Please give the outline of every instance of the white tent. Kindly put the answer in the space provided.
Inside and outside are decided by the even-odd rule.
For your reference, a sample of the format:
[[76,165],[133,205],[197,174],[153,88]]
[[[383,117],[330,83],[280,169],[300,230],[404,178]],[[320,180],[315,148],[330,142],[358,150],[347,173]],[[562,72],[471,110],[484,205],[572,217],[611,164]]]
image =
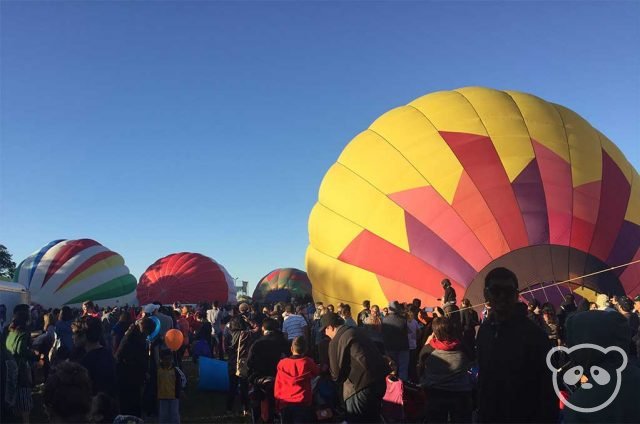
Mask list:
[[4,304],[6,308],[6,313],[5,322],[11,319],[14,307],[19,304],[30,304],[30,296],[28,290],[22,285],[18,283],[5,281],[0,281],[0,304]]

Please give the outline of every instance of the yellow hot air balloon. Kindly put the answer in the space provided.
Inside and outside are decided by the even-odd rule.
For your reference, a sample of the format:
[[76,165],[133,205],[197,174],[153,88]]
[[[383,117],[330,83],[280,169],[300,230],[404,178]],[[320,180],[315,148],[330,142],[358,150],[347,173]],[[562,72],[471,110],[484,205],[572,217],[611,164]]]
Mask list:
[[[365,298],[381,305],[391,300],[422,299],[424,304],[435,304],[442,295],[441,280],[449,278],[459,297],[483,303],[483,278],[490,269],[505,265],[518,275],[522,290],[534,284],[558,282],[640,259],[640,183],[637,173],[617,147],[606,137],[573,111],[529,94],[476,87],[455,90],[432,93],[384,114],[350,142],[324,177],[317,202],[310,215],[306,268],[312,283],[314,299],[332,303],[346,302],[356,306]],[[573,285],[554,286],[537,294],[553,301],[579,285],[604,293],[637,295],[640,282],[640,266],[631,266],[576,280]]]

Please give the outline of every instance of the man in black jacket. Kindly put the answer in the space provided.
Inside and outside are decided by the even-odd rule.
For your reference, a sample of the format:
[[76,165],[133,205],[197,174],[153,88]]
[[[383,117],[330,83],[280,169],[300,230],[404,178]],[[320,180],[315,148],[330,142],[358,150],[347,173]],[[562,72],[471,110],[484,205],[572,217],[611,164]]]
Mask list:
[[479,423],[549,423],[558,421],[558,401],[553,388],[552,374],[546,365],[546,356],[551,347],[546,333],[526,317],[526,307],[518,307],[518,280],[513,272],[505,268],[496,268],[489,272],[485,279],[485,297],[491,306],[491,312],[487,319],[482,323],[477,336],[477,355],[479,370],[478,393]]
[[142,391],[145,381],[146,374],[149,367],[149,353],[146,338],[155,328],[154,322],[149,318],[145,318],[131,325],[124,335],[115,355],[116,363],[116,376],[118,396],[120,404],[120,412],[124,415],[130,415],[138,417],[142,417]]
[[407,320],[401,314],[401,307],[397,301],[392,301],[388,306],[389,313],[382,319],[382,330],[383,340],[387,355],[392,358],[398,367],[398,375],[402,380],[407,381],[409,376],[409,357],[410,359],[409,349]]
[[262,330],[263,336],[254,342],[250,347],[247,361],[248,375],[248,380],[254,387],[252,399],[252,413],[254,418],[254,422],[258,422],[260,417],[261,411],[260,404],[266,397],[270,403],[270,412],[274,411],[275,405],[273,399],[273,381],[276,375],[278,362],[289,353],[289,345],[283,333],[279,330],[277,321],[270,318],[265,318],[262,322]]
[[321,319],[321,328],[331,340],[329,347],[329,359],[332,378],[338,383],[343,385],[343,397],[345,401],[346,413],[346,421],[350,423],[375,423],[380,421],[381,402],[386,389],[386,376],[389,371],[388,365],[373,343],[362,329],[345,326],[343,321],[335,313],[327,312]]
[[228,323],[228,333],[225,340],[225,345],[228,356],[228,365],[229,387],[227,399],[227,411],[232,411],[234,406],[235,398],[238,391],[238,384],[240,387],[240,393],[241,403],[243,410],[243,415],[247,415],[249,411],[248,382],[247,378],[248,374],[247,365],[249,350],[259,329],[257,325],[249,318],[249,309],[248,304],[244,303],[239,306],[239,314],[234,315]]

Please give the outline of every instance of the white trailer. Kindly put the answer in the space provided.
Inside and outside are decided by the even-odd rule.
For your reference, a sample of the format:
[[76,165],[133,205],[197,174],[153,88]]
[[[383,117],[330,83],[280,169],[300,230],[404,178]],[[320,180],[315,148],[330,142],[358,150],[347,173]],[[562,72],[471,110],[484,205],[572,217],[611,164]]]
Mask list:
[[[30,304],[30,298],[28,290],[23,285],[14,282],[0,281],[0,305],[5,305],[6,309],[6,320],[3,325],[10,320],[12,317],[14,307],[19,304]],[[3,317],[0,317],[1,321]]]

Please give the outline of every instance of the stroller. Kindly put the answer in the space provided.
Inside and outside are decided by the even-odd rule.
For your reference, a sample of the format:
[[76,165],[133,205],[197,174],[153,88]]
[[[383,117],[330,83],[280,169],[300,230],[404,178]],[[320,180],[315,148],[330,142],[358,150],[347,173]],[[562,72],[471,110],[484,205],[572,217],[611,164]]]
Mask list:
[[335,383],[326,375],[321,375],[312,380],[313,397],[313,401],[317,422],[323,423],[337,422],[338,392]]
[[387,389],[383,399],[381,418],[384,423],[421,422],[424,417],[425,392],[420,386],[407,382],[405,382],[398,378],[393,376],[387,376]]
[[253,423],[271,423],[280,422],[279,416],[275,408],[274,389],[275,378],[269,376],[257,378],[251,385],[249,392],[249,396],[251,404],[253,419]]

